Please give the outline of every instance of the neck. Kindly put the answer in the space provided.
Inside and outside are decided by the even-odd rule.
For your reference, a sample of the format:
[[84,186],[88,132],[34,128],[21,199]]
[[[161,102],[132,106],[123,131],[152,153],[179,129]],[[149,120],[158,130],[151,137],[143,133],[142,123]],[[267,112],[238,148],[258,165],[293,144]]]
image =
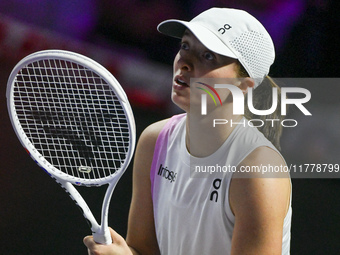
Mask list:
[[210,111],[207,115],[193,114],[188,113],[187,117],[186,130],[186,144],[187,148],[191,155],[198,157],[206,157],[212,154],[217,151],[230,135],[234,129],[238,125],[236,124],[231,125],[231,123],[236,123],[240,121],[243,117],[242,115],[233,115],[232,112],[231,107],[220,107],[211,112]]

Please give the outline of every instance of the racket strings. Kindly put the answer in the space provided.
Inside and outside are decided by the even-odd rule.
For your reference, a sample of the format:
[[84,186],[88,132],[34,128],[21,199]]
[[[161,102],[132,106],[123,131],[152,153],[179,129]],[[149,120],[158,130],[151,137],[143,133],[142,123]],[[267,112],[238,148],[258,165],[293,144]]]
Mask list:
[[18,119],[28,138],[39,152],[56,168],[68,175],[84,179],[97,179],[106,177],[116,173],[120,169],[126,158],[129,146],[129,126],[124,108],[112,89],[103,79],[94,72],[80,65],[68,61],[47,59],[35,62],[28,65],[19,72],[16,78],[14,96],[14,102]]

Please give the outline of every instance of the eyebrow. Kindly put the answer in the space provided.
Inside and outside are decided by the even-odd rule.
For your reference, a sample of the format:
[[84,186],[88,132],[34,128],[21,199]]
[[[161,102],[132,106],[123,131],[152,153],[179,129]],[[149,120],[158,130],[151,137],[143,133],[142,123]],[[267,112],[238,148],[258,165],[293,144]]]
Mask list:
[[187,36],[191,34],[190,33],[188,30],[187,28],[183,34],[184,35],[182,36],[187,35]]
[[189,30],[187,29],[185,29],[185,31],[182,36],[182,38],[185,36],[189,36],[193,33]]

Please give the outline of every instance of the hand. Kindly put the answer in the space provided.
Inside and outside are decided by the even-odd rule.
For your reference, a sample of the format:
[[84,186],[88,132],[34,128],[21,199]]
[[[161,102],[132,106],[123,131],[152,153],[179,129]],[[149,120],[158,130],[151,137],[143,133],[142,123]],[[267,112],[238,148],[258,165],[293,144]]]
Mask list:
[[112,240],[112,244],[108,245],[98,244],[94,241],[92,236],[86,236],[83,240],[83,241],[85,245],[88,249],[88,255],[131,255],[133,254],[127,244],[123,237],[121,236],[111,228],[109,228]]

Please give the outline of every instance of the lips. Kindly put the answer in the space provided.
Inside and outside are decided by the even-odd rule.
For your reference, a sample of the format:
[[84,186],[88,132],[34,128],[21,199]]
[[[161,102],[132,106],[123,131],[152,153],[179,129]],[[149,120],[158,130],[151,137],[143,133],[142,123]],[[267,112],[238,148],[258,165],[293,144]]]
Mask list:
[[188,86],[188,84],[183,80],[179,78],[177,78],[176,81],[177,83],[183,86]]
[[174,80],[175,81],[175,85],[178,89],[179,88],[189,87],[189,85],[183,76],[177,75]]

